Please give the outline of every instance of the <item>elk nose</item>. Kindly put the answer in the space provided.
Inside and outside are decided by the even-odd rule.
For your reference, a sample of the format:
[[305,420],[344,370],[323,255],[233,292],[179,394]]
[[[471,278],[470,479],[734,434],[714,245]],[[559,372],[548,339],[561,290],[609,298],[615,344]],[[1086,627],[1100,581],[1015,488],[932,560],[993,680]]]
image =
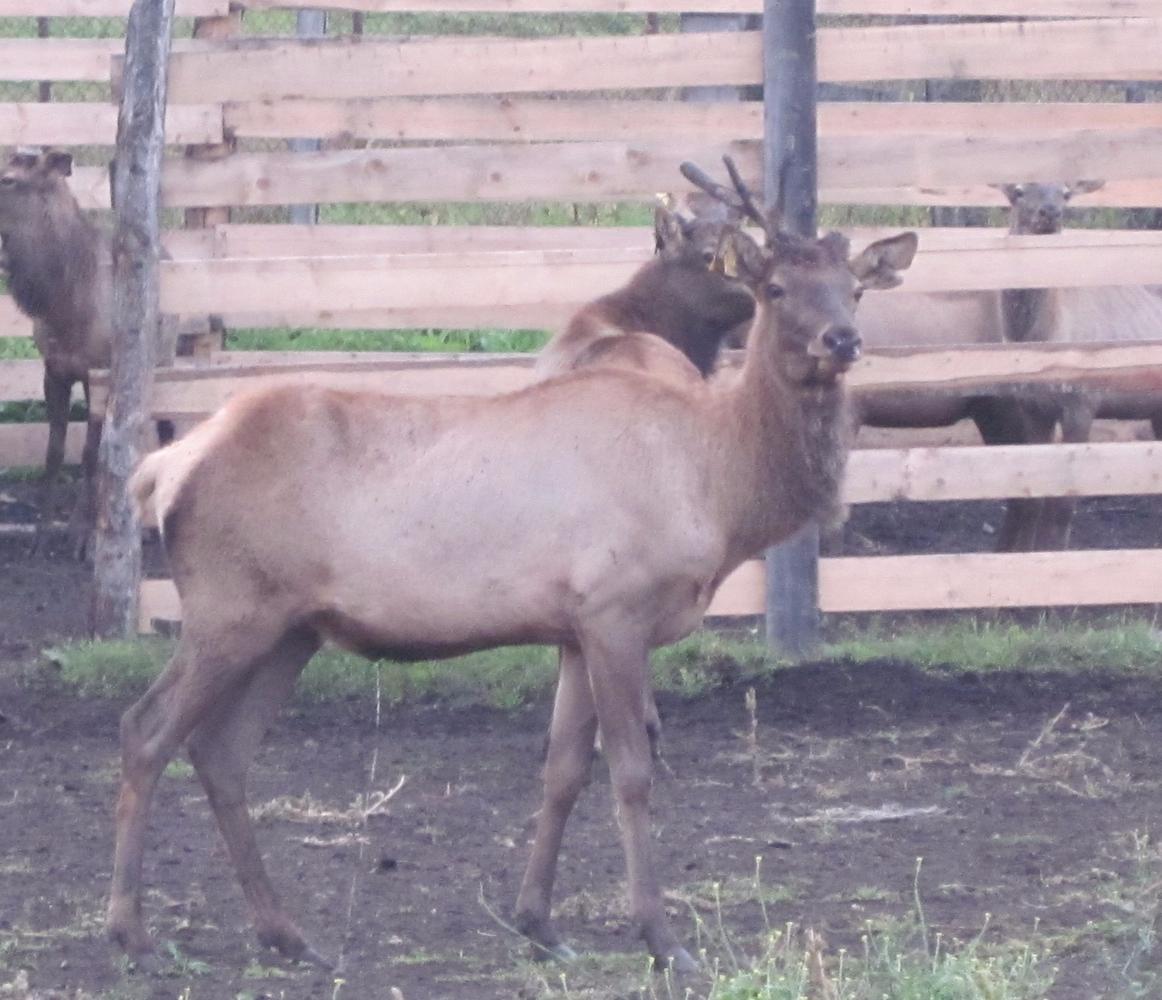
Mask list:
[[856,329],[850,326],[835,326],[825,331],[822,337],[823,344],[835,359],[845,363],[850,363],[855,361],[860,357],[862,348],[861,339]]

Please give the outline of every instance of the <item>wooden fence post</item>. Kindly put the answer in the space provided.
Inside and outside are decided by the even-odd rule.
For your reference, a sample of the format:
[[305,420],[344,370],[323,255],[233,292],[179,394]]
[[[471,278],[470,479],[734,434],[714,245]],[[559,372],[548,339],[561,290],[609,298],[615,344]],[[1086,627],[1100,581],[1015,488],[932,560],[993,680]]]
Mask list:
[[128,489],[128,480],[138,460],[143,431],[147,423],[159,329],[160,182],[163,153],[167,74],[175,0],[134,0],[127,25],[126,53],[112,185],[115,222],[113,241],[113,348],[109,395],[99,456],[98,496],[93,621],[95,635],[106,637],[129,637],[136,633],[138,592],[141,574],[140,526]]
[[[784,225],[802,235],[815,236],[817,210],[815,0],[764,0],[764,194],[769,205],[781,200]],[[768,551],[766,559],[766,631],[768,643],[791,656],[809,654],[819,641],[818,585],[819,527],[810,526],[782,545]]]

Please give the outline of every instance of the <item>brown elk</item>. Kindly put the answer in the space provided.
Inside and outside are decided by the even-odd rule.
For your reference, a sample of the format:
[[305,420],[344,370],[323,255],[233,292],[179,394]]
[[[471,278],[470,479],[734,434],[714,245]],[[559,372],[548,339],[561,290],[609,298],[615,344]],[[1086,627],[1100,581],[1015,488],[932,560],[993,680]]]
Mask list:
[[[738,224],[741,215],[733,208],[715,200],[710,204],[693,196],[687,200],[694,210],[689,218],[661,203],[655,210],[656,257],[642,267],[624,287],[591,302],[576,313],[564,329],[549,341],[538,356],[535,373],[542,378],[594,364],[644,368],[679,379],[705,377],[713,371],[723,342],[750,323],[754,312],[754,299],[742,283],[726,275],[716,265],[725,235]],[[673,350],[659,342],[659,338],[678,350]]]
[[[1152,340],[1162,338],[1162,288],[1147,286],[1114,286],[1083,288],[1035,288],[1009,289],[1002,292],[1004,338],[1011,342],[1075,342]],[[1020,401],[1024,423],[1024,441],[1042,443],[1052,440],[1059,424],[1063,441],[1074,443],[1088,442],[1095,417],[1152,421],[1156,437],[1162,429],[1162,401],[1154,394],[1097,392],[1078,389],[1026,397]],[[1062,232],[1066,207],[1075,195],[1099,190],[1103,181],[1083,181],[1070,184],[1025,183],[1000,185],[1010,203],[1010,232],[1016,235],[1050,235]],[[1028,550],[1066,548],[1076,501],[1066,497],[1011,501],[1005,532],[1013,538],[1013,548]]]
[[[72,155],[51,149],[43,153],[17,150],[0,176],[0,226],[10,290],[17,307],[33,320],[33,337],[45,364],[44,389],[49,427],[38,539],[52,514],[56,486],[63,463],[72,387],[79,381],[89,402],[89,370],[110,365],[112,337],[112,258],[110,238],[80,208],[67,183],[72,171]],[[69,527],[76,553],[82,556],[94,518],[94,482],[101,421],[90,416],[83,453],[83,484]],[[172,351],[172,343],[162,349]]]
[[313,653],[327,640],[364,654],[402,659],[448,655],[505,644],[558,644],[561,656],[535,839],[516,905],[516,924],[544,953],[568,955],[550,920],[551,894],[566,820],[586,780],[598,727],[609,764],[628,871],[630,919],[656,961],[684,971],[696,967],[669,925],[650,851],[649,652],[696,629],[717,586],[738,564],[834,509],[846,455],[843,375],[861,352],[853,317],[859,284],[894,285],[916,249],[914,233],[878,242],[852,260],[844,237],[802,238],[787,233],[747,195],[751,215],[765,226],[766,249],[741,232],[730,237],[740,276],[758,302],[745,363],[737,380],[679,382],[636,370],[595,366],[491,398],[409,398],[323,386],[276,386],[237,398],[184,438],[144,459],[132,484],[144,512],[159,522],[184,610],[181,639],[164,672],[121,720],[122,770],[108,927],[113,940],[136,956],[150,949],[141,911],[141,873],[148,809],[161,770],[184,742],[207,794],[263,942],[290,957],[322,961],[285,911],[265,871],[246,806],[245,776],[263,734]]

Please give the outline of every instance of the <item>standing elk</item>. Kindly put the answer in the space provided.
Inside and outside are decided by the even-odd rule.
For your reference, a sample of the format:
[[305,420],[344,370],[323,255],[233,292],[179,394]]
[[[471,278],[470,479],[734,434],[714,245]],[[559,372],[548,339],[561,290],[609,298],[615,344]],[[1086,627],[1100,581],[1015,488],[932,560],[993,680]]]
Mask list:
[[880,241],[850,260],[847,240],[835,233],[816,240],[789,234],[742,189],[749,214],[765,228],[765,249],[740,231],[729,236],[740,276],[758,301],[746,360],[738,379],[678,382],[641,371],[595,366],[492,398],[409,398],[323,386],[276,386],[238,397],[184,438],[144,459],[132,483],[139,505],[161,528],[183,609],[183,630],[172,660],[121,722],[122,769],[108,928],[113,941],[137,957],[151,948],[141,909],[143,851],[150,803],[164,765],[184,742],[224,837],[261,941],[289,957],[323,962],[288,915],[267,876],[247,811],[244,779],[261,739],[309,659],[327,639],[362,654],[400,659],[451,655],[504,644],[549,643],[562,648],[535,840],[516,904],[516,926],[545,953],[569,955],[550,919],[551,896],[565,823],[587,778],[599,726],[608,760],[627,865],[630,919],[657,963],[685,972],[697,967],[669,925],[650,849],[649,652],[696,629],[718,585],[741,562],[834,510],[846,456],[843,374],[861,353],[853,314],[860,284],[893,285],[915,255],[914,233]]
[[[1149,340],[1162,339],[1162,287],[1141,285],[1079,288],[1012,288],[1001,292],[1005,340],[1016,343],[1040,342],[1061,343]],[[1051,441],[1059,424],[1064,442],[1081,443],[1089,441],[1094,418],[1150,420],[1156,437],[1162,433],[1162,400],[1155,394],[1094,391],[1079,388],[1027,396],[1020,401],[1025,424],[1025,440],[1032,444]],[[1074,195],[1100,190],[1102,181],[1083,181],[1070,184],[1025,183],[1000,185],[1010,204],[1010,232],[1015,235],[1050,235],[1062,232],[1066,207]],[[1076,500],[1067,496],[1011,501],[1005,532],[1013,537],[1013,547],[1022,550],[1053,550],[1067,547]]]
[[717,264],[724,239],[742,218],[736,209],[716,200],[711,203],[690,197],[693,213],[689,218],[661,203],[655,210],[656,257],[640,268],[625,286],[580,308],[564,329],[549,341],[537,358],[535,373],[540,379],[595,364],[643,369],[678,379],[707,377],[714,369],[722,343],[749,325],[754,313],[754,298],[742,283],[724,274]]
[[[72,155],[60,150],[42,152],[16,151],[0,177],[0,225],[9,289],[18,308],[33,321],[33,339],[44,361],[44,390],[49,428],[36,546],[42,542],[45,525],[52,516],[56,488],[64,458],[72,387],[79,381],[89,402],[89,370],[110,366],[112,338],[112,254],[110,237],[80,208],[66,181],[72,172]],[[70,534],[76,555],[83,556],[94,520],[95,476],[101,421],[90,414],[82,460],[82,486],[70,523]],[[163,353],[174,348],[171,342],[163,347]],[[159,427],[163,439],[167,430]]]

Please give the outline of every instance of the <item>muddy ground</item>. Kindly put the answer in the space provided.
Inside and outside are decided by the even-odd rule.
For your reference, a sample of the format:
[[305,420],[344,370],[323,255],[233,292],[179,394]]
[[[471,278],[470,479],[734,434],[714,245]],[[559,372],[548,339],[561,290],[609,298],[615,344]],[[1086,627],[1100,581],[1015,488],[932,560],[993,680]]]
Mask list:
[[[426,706],[386,710],[378,727],[369,703],[300,706],[279,721],[253,769],[253,804],[310,796],[304,810],[271,809],[259,832],[274,878],[320,951],[343,959],[341,979],[288,965],[258,949],[200,789],[187,766],[174,768],[158,792],[146,869],[149,921],[162,945],[161,975],[128,972],[106,946],[100,924],[109,874],[119,701],[77,698],[47,684],[37,653],[53,639],[85,631],[84,573],[58,554],[29,563],[11,538],[0,546],[0,995],[21,995],[106,998],[387,997],[394,985],[407,1000],[542,997],[559,987],[559,971],[528,964],[524,944],[507,930],[538,801],[538,762],[549,705],[511,713]],[[969,941],[985,927],[990,942],[1034,940],[1059,970],[1049,996],[1057,1000],[1162,996],[1145,944],[1151,939],[1162,862],[1147,837],[1162,827],[1162,678],[1120,676],[1102,670],[975,675],[882,664],[810,664],[755,682],[755,715],[745,708],[745,677],[697,700],[662,699],[669,767],[654,794],[658,862],[680,933],[715,956],[730,961],[714,930],[721,923],[740,958],[755,950],[766,921],[821,930],[831,951],[859,948],[863,929],[912,914],[916,859],[924,858],[918,885],[929,925],[949,940]],[[626,997],[647,978],[624,921],[622,860],[605,775],[600,766],[568,830],[557,895],[561,926],[584,959],[567,973],[571,997]],[[905,551],[939,528],[942,550],[988,549],[999,505],[862,510],[856,528],[886,550]],[[1158,545],[1159,510],[1149,501],[1121,500],[1087,504],[1077,535],[1108,545]],[[357,796],[397,785],[400,791],[363,826],[347,815]],[[27,489],[12,483],[0,486],[0,515],[19,521]],[[762,888],[754,886],[756,858],[761,858]]]

